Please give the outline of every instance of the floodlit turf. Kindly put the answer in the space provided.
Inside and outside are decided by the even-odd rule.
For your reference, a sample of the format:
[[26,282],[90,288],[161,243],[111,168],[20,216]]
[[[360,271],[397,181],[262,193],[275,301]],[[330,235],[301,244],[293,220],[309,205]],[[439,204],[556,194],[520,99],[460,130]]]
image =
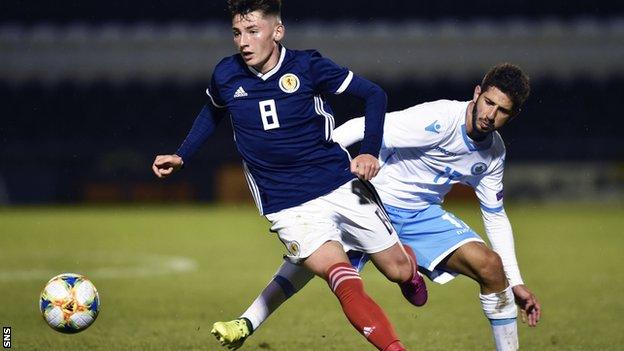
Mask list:
[[[268,232],[268,222],[252,208],[182,207],[46,207],[42,208],[0,208],[0,327],[12,327],[11,348],[21,350],[216,350],[220,348],[209,332],[213,321],[235,318],[266,284],[280,262],[283,249],[278,239]],[[518,256],[525,281],[539,297],[544,308],[542,320],[537,328],[519,327],[523,350],[621,350],[624,343],[624,268],[623,206],[612,204],[518,205],[506,206],[515,231]],[[410,350],[493,350],[488,324],[482,315],[477,299],[478,287],[467,278],[459,278],[443,287],[430,284],[430,299],[426,307],[417,309],[404,302],[398,288],[386,280],[370,265],[363,273],[366,288],[388,313],[404,343]],[[247,341],[242,350],[373,350],[349,325],[333,296],[322,282],[317,279],[296,295]],[[46,326],[38,310],[39,293],[47,279],[61,272],[75,272],[87,275],[98,288],[102,303],[101,313],[91,328],[77,335],[62,335]],[[481,233],[482,228],[476,204],[450,206],[454,213]]]

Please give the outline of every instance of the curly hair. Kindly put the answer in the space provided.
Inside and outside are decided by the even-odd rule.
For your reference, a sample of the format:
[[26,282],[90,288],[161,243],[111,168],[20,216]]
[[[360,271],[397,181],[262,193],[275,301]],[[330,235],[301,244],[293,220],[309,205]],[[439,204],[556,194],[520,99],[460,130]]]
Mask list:
[[510,98],[513,104],[513,111],[519,111],[530,94],[530,86],[528,76],[523,72],[519,66],[508,63],[501,63],[491,68],[482,80],[481,87],[482,91],[486,91],[490,87],[496,87]]
[[281,0],[228,0],[227,2],[231,17],[238,15],[244,16],[252,12],[256,11],[260,11],[264,15],[274,15],[279,17],[281,13]]

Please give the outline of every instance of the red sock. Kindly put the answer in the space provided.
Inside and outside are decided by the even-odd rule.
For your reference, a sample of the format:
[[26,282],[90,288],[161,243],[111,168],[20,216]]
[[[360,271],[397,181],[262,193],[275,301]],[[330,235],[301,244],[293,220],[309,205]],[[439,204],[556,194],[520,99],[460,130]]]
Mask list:
[[358,273],[350,264],[344,263],[338,263],[329,268],[326,275],[329,286],[338,298],[345,314],[353,326],[362,334],[367,338],[367,340],[380,350],[406,350],[401,344],[389,320],[381,308],[365,293],[361,279]]
[[406,351],[406,349],[397,339],[397,341],[393,343],[384,349],[383,351]]

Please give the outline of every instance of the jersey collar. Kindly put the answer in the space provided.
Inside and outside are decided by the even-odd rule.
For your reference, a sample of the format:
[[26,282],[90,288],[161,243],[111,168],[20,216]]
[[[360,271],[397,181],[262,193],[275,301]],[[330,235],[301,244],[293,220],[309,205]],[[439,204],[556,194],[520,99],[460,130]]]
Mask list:
[[464,141],[466,145],[470,151],[477,151],[489,149],[492,144],[493,140],[493,133],[489,133],[487,137],[483,141],[479,142],[475,142],[467,135],[466,126],[464,123],[461,127],[462,136]]
[[278,62],[276,66],[266,73],[262,73],[256,70],[252,67],[251,66],[247,66],[250,71],[256,76],[261,79],[265,81],[277,72],[278,72],[281,67],[282,64],[285,57],[286,52],[286,48],[280,45],[281,49],[280,57]]

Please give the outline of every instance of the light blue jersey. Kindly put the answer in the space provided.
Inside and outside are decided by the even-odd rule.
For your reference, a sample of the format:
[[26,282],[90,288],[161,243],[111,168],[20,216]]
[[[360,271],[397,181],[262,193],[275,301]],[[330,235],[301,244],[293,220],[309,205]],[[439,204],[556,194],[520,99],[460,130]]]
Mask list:
[[[503,207],[503,175],[505,155],[504,142],[497,132],[490,133],[484,141],[476,143],[469,138],[466,132],[466,117],[470,102],[440,100],[414,106],[404,110],[386,114],[383,140],[379,158],[381,167],[377,176],[372,181],[402,242],[411,246],[416,254],[420,269],[436,282],[444,283],[456,274],[437,269],[440,262],[456,249],[470,241],[484,241],[461,220],[441,208],[444,198],[454,184],[461,183],[473,188],[480,203],[486,232],[494,249],[501,257],[511,286],[522,283],[516,259],[511,228]],[[333,136],[335,141],[346,147],[362,139],[365,124],[361,117],[347,122],[335,130]]]
[[[477,145],[466,134],[465,122],[466,110],[469,102],[440,100],[435,102],[425,103],[400,111],[387,113],[380,156],[381,166],[379,173],[372,181],[384,203],[395,207],[409,209],[423,209],[432,204],[441,204],[445,196],[455,183],[462,183],[474,188],[482,207],[492,210],[502,210],[503,198],[503,185],[502,181],[505,153],[504,143],[497,132],[490,134],[487,139]],[[360,118],[351,120],[334,130],[333,140],[347,147],[363,137],[364,121]]]

